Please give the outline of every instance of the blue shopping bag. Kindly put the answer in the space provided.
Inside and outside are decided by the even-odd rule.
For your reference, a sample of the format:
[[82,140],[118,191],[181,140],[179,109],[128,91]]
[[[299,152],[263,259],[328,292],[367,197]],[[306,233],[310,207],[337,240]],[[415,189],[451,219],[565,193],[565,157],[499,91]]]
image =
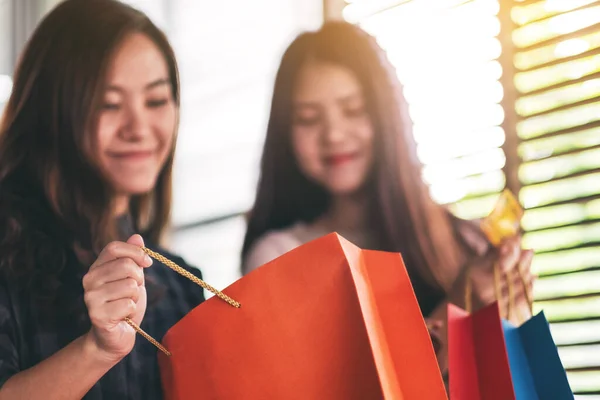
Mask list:
[[568,382],[566,373],[560,359],[556,346],[552,337],[547,319],[542,311],[518,327],[505,320],[502,321],[506,347],[516,400],[573,400],[574,396]]

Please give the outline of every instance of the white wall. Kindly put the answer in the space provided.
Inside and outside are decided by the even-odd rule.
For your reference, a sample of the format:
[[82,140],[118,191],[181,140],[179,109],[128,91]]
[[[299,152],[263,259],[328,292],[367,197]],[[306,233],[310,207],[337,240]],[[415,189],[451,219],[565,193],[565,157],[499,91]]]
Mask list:
[[14,56],[13,55],[12,33],[13,29],[12,19],[13,7],[12,0],[0,0],[0,112],[1,112],[7,99],[10,94],[12,84],[10,76],[12,73]]
[[0,113],[2,112],[4,105],[10,94],[12,83],[11,77],[14,69],[17,57],[29,36],[43,15],[49,10],[57,4],[61,0],[0,0]]
[[[221,216],[246,211],[252,204],[258,169],[258,165],[266,124],[274,75],[281,56],[286,47],[301,30],[318,28],[323,19],[323,5],[321,0],[257,0],[250,2],[243,0],[218,1],[210,0],[134,0],[127,2],[148,12],[166,31],[175,48],[180,67],[182,87],[182,115],[175,170],[173,222],[175,227]],[[170,246],[184,256],[188,262],[201,267],[207,281],[217,287],[222,288],[238,278],[239,258],[245,226],[243,219],[239,217],[220,222],[174,233],[170,239]]]
[[12,0],[0,0],[0,75],[8,75],[12,73],[13,65],[13,56],[12,33],[13,28],[12,19]]

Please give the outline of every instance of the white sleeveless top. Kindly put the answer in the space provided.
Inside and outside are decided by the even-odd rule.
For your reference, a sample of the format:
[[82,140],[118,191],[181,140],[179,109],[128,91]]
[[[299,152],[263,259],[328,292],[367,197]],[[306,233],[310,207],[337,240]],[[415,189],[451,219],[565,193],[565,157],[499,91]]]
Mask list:
[[[332,233],[317,226],[307,224],[303,222],[299,222],[286,229],[271,231],[259,238],[250,249],[245,261],[245,272],[247,273],[288,252],[299,246],[328,234]],[[362,233],[354,232],[337,232],[346,239],[362,248],[367,248],[371,247],[372,241],[369,236]]]
[[[301,245],[330,233],[330,232],[317,226],[307,224],[303,222],[299,222],[288,228],[268,232],[256,241],[249,251],[245,261],[245,274],[288,252]],[[488,250],[488,242],[484,237],[478,226],[479,221],[465,221],[457,227],[462,237],[475,253],[482,255]],[[370,235],[360,232],[352,231],[354,232],[338,232],[341,236],[360,247],[365,249],[374,248],[376,245]]]

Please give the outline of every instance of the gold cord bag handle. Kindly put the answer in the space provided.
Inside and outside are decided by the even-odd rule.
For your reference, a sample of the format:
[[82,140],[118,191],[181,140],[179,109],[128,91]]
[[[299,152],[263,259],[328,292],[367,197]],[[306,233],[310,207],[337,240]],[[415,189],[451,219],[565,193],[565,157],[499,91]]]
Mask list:
[[[467,280],[465,288],[465,310],[470,313],[472,312],[472,282],[470,278],[470,268],[469,266],[466,272],[467,276]],[[511,312],[513,312],[515,308],[515,298],[513,283],[511,274],[507,274],[509,303],[507,308],[506,318],[510,319]],[[495,263],[493,267],[494,269],[494,281],[495,297],[498,302],[502,295],[500,283],[501,273],[498,263]],[[531,312],[532,309],[532,300],[530,292],[523,275],[520,266],[517,270],[520,281],[523,286],[528,307]]]
[[[201,287],[211,292],[235,308],[240,308],[241,304],[225,294],[205,282],[170,260],[160,254],[142,246],[142,250],[152,258],[162,263],[176,272],[197,284]],[[127,316],[124,321],[128,324],[137,332],[155,346],[161,351],[168,356],[172,354],[163,346],[142,329]]]
[[[497,247],[501,244],[503,240],[514,236],[518,234],[520,229],[520,224],[524,214],[524,210],[516,197],[509,189],[505,189],[500,195],[491,213],[481,221],[480,226],[482,231],[493,246]],[[510,319],[511,314],[515,309],[515,303],[512,270],[511,273],[505,274],[508,282],[508,291],[509,301],[506,318]],[[465,290],[465,311],[472,312],[472,285],[470,277],[470,270],[466,269],[467,279]],[[501,277],[500,266],[496,262],[493,267],[494,271],[495,298],[498,302],[502,296],[500,283]],[[524,289],[526,299],[530,313],[532,310],[532,297],[529,288],[526,284],[520,264],[517,269],[518,276]]]

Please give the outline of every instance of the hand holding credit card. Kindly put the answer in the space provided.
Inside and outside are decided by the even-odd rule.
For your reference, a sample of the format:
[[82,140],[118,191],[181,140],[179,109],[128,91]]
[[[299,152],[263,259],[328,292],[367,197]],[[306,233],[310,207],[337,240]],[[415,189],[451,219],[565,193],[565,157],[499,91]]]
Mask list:
[[517,235],[520,230],[520,224],[524,213],[523,209],[516,198],[509,189],[505,189],[501,194],[496,203],[495,207],[489,215],[481,221],[481,228],[484,233],[492,245],[497,247],[506,239]]

